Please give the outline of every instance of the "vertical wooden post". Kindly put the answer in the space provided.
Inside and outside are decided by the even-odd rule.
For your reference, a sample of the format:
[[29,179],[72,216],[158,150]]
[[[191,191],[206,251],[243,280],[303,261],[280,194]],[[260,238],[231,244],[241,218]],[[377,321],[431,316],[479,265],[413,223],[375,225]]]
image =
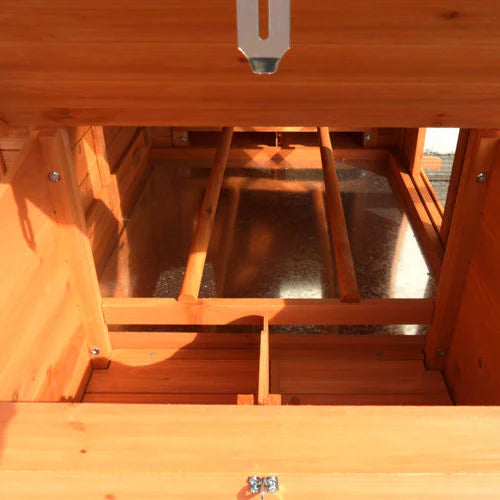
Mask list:
[[184,278],[179,295],[178,300],[185,302],[193,302],[197,300],[201,283],[205,261],[209,245],[225,169],[229,155],[233,132],[233,127],[224,127],[220,135],[216,154],[202,203],[200,214],[195,232],[190,248]]
[[266,399],[269,395],[270,389],[270,379],[269,374],[270,368],[269,345],[270,345],[269,338],[269,326],[268,317],[264,315],[263,322],[263,330],[261,331],[260,342],[259,372],[258,391],[258,404],[263,405]]
[[330,136],[328,127],[319,127],[318,132],[320,143],[320,147],[327,202],[328,213],[330,221],[331,236],[332,244],[334,249],[340,295],[340,300],[344,302],[360,302],[360,296],[358,290],[350,245],[337,175],[334,160]]
[[458,314],[470,260],[476,241],[479,228],[479,220],[486,196],[488,183],[480,180],[484,178],[477,176],[483,174],[486,180],[493,168],[500,168],[500,131],[488,130],[490,131],[474,131],[470,133],[453,216],[443,261],[436,299],[436,305],[434,317],[428,332],[426,342],[426,361],[429,368],[438,369],[444,368],[456,320]]
[[76,290],[89,351],[96,350],[92,357],[93,367],[98,368],[105,368],[109,363],[111,346],[107,328],[103,316],[101,305],[101,299],[94,261],[87,233],[85,218],[73,165],[70,145],[66,130],[62,129],[41,129],[39,138],[43,159],[47,172],[52,178],[48,181],[55,208],[55,216],[61,228],[71,278]]
[[449,235],[451,223],[455,206],[460,180],[465,159],[465,155],[469,138],[469,129],[461,129],[458,138],[449,186],[446,200],[440,233],[442,242],[446,247],[447,240]]

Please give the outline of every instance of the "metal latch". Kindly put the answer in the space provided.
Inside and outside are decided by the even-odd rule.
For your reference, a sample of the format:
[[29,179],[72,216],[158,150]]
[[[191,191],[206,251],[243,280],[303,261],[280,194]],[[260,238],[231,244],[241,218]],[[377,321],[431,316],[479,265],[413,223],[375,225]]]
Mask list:
[[237,12],[238,48],[248,59],[254,74],[272,74],[276,72],[281,58],[290,49],[290,0],[268,0],[269,9],[268,18],[268,30],[269,36],[264,39],[259,36],[259,0],[236,0]]
[[263,478],[258,476],[252,476],[248,478],[249,490],[251,494],[256,494],[260,492],[261,496],[261,499],[264,499],[265,492],[272,494],[279,492],[279,484],[277,476],[268,476]]

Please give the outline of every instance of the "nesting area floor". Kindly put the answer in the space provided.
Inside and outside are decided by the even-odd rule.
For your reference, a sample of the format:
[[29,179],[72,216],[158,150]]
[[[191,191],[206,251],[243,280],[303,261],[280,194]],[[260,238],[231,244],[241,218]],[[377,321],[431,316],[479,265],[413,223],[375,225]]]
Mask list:
[[[282,404],[329,405],[389,404],[394,405],[447,405],[452,403],[440,371],[426,371],[423,359],[424,336],[356,335],[329,335],[271,334],[270,393],[282,394]],[[236,404],[239,394],[256,394],[258,381],[259,334],[132,332],[113,332],[112,337],[113,349],[112,360],[108,369],[93,371],[83,402],[207,404]]]

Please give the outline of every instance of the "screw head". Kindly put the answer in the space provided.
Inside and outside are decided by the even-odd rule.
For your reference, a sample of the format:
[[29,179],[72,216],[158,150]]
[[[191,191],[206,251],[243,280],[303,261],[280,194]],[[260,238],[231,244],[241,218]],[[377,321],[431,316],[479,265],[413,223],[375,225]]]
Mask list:
[[487,175],[485,172],[481,172],[477,175],[476,180],[476,182],[481,183],[485,183],[487,180]]
[[91,349],[91,354],[95,356],[100,354],[100,352],[99,348],[95,347]]
[[445,349],[439,348],[438,348],[436,352],[437,352],[438,356],[444,356],[446,353]]
[[368,141],[370,141],[372,138],[371,134],[366,134],[365,136],[365,140]]
[[184,135],[180,137],[180,140],[183,142],[187,142],[187,137]]
[[50,181],[55,182],[56,182],[60,181],[61,177],[61,175],[59,172],[55,171],[51,171],[48,175]]
[[262,478],[258,476],[250,476],[252,477],[248,477],[248,481],[249,489],[250,493],[255,494],[259,493],[261,491],[262,483]]
[[279,491],[279,487],[278,478],[277,476],[269,476],[264,479],[264,483],[266,491],[269,493],[273,494]]

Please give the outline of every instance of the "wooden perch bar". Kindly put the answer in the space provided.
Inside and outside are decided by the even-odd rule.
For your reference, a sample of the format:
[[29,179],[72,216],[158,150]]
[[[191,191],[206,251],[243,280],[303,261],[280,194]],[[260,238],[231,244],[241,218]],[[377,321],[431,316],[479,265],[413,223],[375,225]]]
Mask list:
[[320,144],[320,148],[324,179],[328,213],[330,221],[331,238],[335,256],[340,295],[341,302],[360,302],[360,297],[357,285],[353,261],[347,230],[345,216],[342,203],[338,179],[336,172],[330,136],[328,127],[319,127],[318,132]]
[[208,249],[225,170],[230,150],[234,127],[224,127],[221,132],[214,161],[204,196],[199,217],[198,222],[189,252],[184,278],[179,295],[178,300],[182,302],[193,302],[197,300],[203,274],[204,266]]
[[269,338],[269,323],[268,318],[264,315],[263,328],[261,332],[260,341],[259,373],[258,390],[258,404],[263,405],[270,392],[270,362],[269,345],[270,345]]

